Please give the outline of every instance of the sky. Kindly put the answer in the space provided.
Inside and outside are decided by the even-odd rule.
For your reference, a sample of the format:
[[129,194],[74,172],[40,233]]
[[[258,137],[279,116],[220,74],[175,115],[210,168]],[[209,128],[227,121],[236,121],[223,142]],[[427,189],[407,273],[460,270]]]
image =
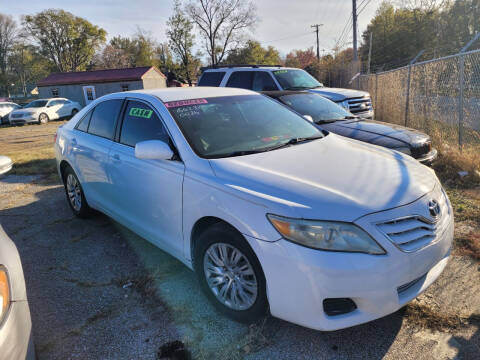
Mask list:
[[[344,46],[351,46],[352,38],[351,25],[346,26],[352,11],[352,0],[253,0],[257,7],[257,15],[261,19],[249,36],[259,41],[264,46],[275,46],[283,56],[293,49],[305,49],[316,45],[316,38],[311,24],[324,24],[319,29],[320,47],[322,53],[330,53],[345,27]],[[0,13],[8,14],[19,20],[21,15],[33,14],[48,8],[60,8],[84,18],[106,30],[109,38],[117,35],[128,36],[132,35],[138,27],[149,31],[153,37],[162,42],[166,40],[165,32],[166,26],[166,21],[171,14],[173,0],[6,0],[0,0]],[[373,16],[381,0],[357,0],[359,10],[365,8],[359,13],[358,20],[359,38]]]

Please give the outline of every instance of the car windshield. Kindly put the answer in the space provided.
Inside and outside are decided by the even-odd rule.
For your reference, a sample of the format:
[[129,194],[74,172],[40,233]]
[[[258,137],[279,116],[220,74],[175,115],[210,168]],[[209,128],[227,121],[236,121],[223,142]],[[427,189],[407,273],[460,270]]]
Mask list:
[[302,115],[310,115],[315,123],[327,122],[354,118],[353,115],[342,107],[327,99],[318,94],[308,93],[302,94],[293,94],[281,96],[279,100],[283,103]]
[[256,95],[243,95],[167,102],[165,105],[173,116],[193,150],[200,156],[206,158],[217,158],[244,155],[272,150],[277,148],[296,144],[301,142],[314,140],[325,136],[316,127],[287,108],[264,96]]
[[36,108],[45,107],[48,101],[46,100],[37,100],[33,101],[24,107],[27,108]]
[[306,71],[298,69],[299,70],[289,70],[285,69],[283,70],[279,70],[273,71],[273,74],[284,90],[310,89],[313,88],[323,87],[324,86],[308,73]]

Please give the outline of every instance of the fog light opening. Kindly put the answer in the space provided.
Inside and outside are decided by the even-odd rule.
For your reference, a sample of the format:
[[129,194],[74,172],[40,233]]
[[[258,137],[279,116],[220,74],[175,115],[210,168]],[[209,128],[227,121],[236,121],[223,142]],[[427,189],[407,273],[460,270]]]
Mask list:
[[349,313],[358,308],[355,303],[352,299],[348,298],[328,298],[323,300],[323,304],[324,312],[329,316],[335,316]]

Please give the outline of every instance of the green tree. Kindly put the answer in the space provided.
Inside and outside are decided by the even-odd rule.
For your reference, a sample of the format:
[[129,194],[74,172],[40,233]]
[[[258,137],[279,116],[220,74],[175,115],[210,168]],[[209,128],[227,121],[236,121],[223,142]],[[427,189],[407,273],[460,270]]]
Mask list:
[[84,70],[91,61],[96,51],[105,41],[106,35],[106,31],[82,18],[76,16],[63,10],[50,9],[41,12],[35,15],[28,15],[23,18],[23,23],[26,30],[37,42],[40,49],[43,55],[54,63],[57,71],[62,72]]
[[271,46],[269,46],[266,48],[262,47],[260,43],[253,40],[248,40],[245,46],[232,50],[226,58],[225,63],[230,64],[252,64],[275,65],[282,63],[280,57],[278,50]]
[[170,47],[180,63],[180,68],[187,81],[190,86],[192,85],[192,79],[195,75],[198,69],[198,62],[196,62],[192,53],[192,49],[194,44],[193,24],[191,20],[187,18],[181,7],[181,4],[179,0],[175,0],[174,5],[174,12],[167,22],[167,29],[166,34],[168,38]]
[[13,47],[8,59],[9,66],[13,80],[21,90],[24,97],[27,97],[27,85],[34,84],[39,80],[47,76],[52,70],[52,63],[42,56],[35,47],[22,41],[18,41]]
[[7,71],[8,58],[11,51],[17,38],[18,32],[16,23],[11,16],[8,16],[0,13],[0,82],[2,85],[5,95],[8,95],[9,83],[10,83]]
[[148,32],[138,28],[132,38],[119,36],[114,37],[110,40],[110,44],[113,48],[121,51],[127,58],[128,67],[151,66],[155,64],[155,52],[157,45],[155,41]]

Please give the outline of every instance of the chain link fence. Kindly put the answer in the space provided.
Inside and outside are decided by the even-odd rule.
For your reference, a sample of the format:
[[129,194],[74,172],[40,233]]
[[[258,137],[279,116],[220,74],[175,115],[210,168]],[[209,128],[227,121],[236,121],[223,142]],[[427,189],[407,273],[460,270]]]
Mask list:
[[422,130],[431,135],[435,142],[457,144],[461,147],[471,145],[480,146],[480,49],[450,56],[417,63],[393,70],[367,75],[361,75],[352,82],[351,87],[370,92],[375,111],[376,119]]

